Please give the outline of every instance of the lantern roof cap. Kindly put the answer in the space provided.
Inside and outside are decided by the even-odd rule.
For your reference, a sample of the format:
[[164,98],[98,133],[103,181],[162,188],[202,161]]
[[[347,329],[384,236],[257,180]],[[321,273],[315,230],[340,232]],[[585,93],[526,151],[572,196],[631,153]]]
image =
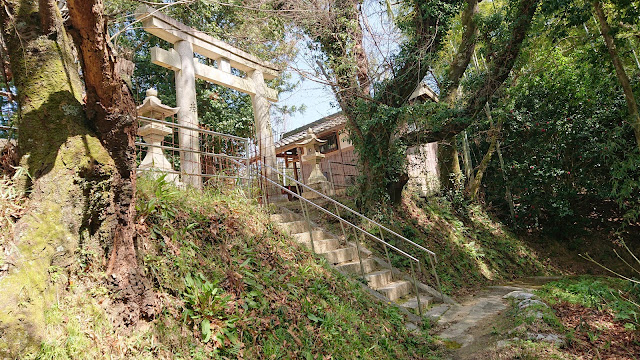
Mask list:
[[296,145],[300,145],[302,146],[311,145],[319,145],[323,144],[328,141],[326,140],[322,140],[317,138],[317,137],[313,131],[312,127],[308,128],[305,140],[304,140]]
[[173,108],[163,104],[159,98],[157,98],[157,94],[158,94],[156,89],[151,88],[146,91],[146,96],[142,104],[137,107],[137,112],[138,116],[147,117],[151,117],[156,119],[161,120],[174,115],[179,111],[179,107]]

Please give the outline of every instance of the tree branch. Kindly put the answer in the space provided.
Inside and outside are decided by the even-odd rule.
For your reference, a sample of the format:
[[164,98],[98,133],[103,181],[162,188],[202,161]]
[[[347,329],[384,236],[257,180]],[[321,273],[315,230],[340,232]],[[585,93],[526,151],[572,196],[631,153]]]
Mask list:
[[414,10],[413,20],[416,30],[415,43],[409,46],[415,47],[411,53],[416,54],[405,61],[402,66],[395,73],[393,79],[387,82],[384,87],[380,92],[379,99],[385,104],[392,107],[400,107],[406,104],[413,92],[422,80],[428,74],[429,69],[427,56],[438,51],[442,38],[446,35],[444,31],[440,31],[440,21],[438,17],[423,13],[421,6],[422,2],[417,0],[413,2]]
[[417,145],[426,141],[430,142],[443,140],[459,133],[468,127],[479,112],[483,110],[484,106],[491,98],[508,77],[517,59],[524,41],[529,31],[533,17],[541,0],[521,0],[511,28],[511,35],[508,41],[492,59],[484,82],[481,87],[469,96],[470,100],[465,107],[454,112],[447,122],[435,130],[431,128],[423,129],[406,134],[401,138],[409,146]]
[[607,47],[610,57],[615,69],[618,80],[623,89],[630,117],[630,122],[633,128],[636,139],[637,145],[640,149],[640,114],[638,108],[638,104],[635,98],[633,90],[629,78],[619,57],[613,38],[610,33],[611,31],[605,14],[600,1],[596,0],[593,3],[594,10],[600,26],[601,34]]
[[478,12],[478,0],[467,0],[467,5],[461,16],[461,22],[464,29],[461,42],[457,52],[449,68],[447,76],[448,80],[446,89],[443,89],[444,101],[452,105],[455,100],[460,81],[468,66],[475,48],[477,33],[477,25],[474,18]]
[[541,0],[521,0],[518,8],[518,12],[512,25],[511,35],[508,41],[490,62],[489,67],[489,72],[482,87],[471,96],[472,101],[467,106],[464,112],[469,116],[474,117],[484,108],[484,104],[488,102],[493,95],[508,77],[517,59],[521,49],[522,44],[530,28],[533,17]]

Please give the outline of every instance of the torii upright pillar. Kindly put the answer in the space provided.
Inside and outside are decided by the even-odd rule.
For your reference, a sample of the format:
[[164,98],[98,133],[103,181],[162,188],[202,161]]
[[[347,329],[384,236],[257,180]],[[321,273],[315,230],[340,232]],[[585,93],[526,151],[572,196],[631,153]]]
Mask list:
[[[174,48],[178,54],[181,66],[175,73],[176,99],[176,104],[179,109],[177,116],[178,124],[184,126],[198,128],[197,101],[195,83],[195,69],[192,44],[187,41],[182,40],[174,43]],[[199,150],[199,134],[195,131],[182,128],[178,128],[179,146],[187,151],[180,151],[180,168],[183,175],[182,182],[198,189],[202,187],[201,170]]]
[[[156,47],[151,49],[151,59],[153,63],[175,71],[177,104],[180,108],[178,115],[179,124],[197,128],[197,105],[195,87],[195,78],[201,79],[251,95],[256,129],[256,141],[259,151],[257,156],[272,168],[276,168],[276,158],[270,119],[270,103],[278,100],[278,90],[267,87],[265,81],[276,78],[281,72],[276,66],[179,22],[146,5],[141,5],[136,12],[136,18],[142,22],[144,30],[172,44],[175,48],[167,50]],[[186,149],[181,154],[181,167],[184,182],[196,187],[201,187],[199,155],[195,151],[199,149],[197,134],[193,131],[181,129],[179,135],[181,148]],[[216,61],[217,67],[204,65],[194,58],[194,52],[205,57]],[[247,77],[237,76],[243,71]],[[275,180],[270,171],[266,175]],[[240,71],[234,73],[232,68]]]
[[[273,169],[276,169],[276,158],[275,147],[273,141],[272,127],[270,121],[270,104],[266,96],[263,73],[259,70],[255,70],[249,75],[256,85],[255,94],[251,95],[256,131],[257,145],[259,148],[259,152],[264,162]],[[272,178],[271,174],[272,172],[270,168],[266,168],[267,177]]]

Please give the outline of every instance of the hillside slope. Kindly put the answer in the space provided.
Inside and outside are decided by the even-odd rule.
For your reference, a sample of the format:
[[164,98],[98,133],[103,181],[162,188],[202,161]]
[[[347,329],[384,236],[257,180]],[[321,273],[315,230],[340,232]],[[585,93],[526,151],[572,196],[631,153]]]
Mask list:
[[406,331],[404,317],[395,309],[376,302],[355,283],[349,281],[332,270],[326,263],[279,232],[255,204],[237,193],[194,192],[176,189],[162,180],[143,179],[138,181],[138,241],[144,260],[144,268],[158,295],[158,302],[146,305],[157,307],[157,317],[135,326],[113,320],[117,311],[110,304],[120,295],[111,292],[108,279],[103,272],[104,267],[89,249],[77,249],[77,263],[66,269],[50,268],[47,282],[56,289],[56,301],[47,305],[41,325],[47,334],[40,343],[16,353],[0,342],[0,358],[77,359],[116,358],[138,359],[173,358],[206,359],[210,358],[233,359],[419,359],[438,358],[434,343],[425,330]]

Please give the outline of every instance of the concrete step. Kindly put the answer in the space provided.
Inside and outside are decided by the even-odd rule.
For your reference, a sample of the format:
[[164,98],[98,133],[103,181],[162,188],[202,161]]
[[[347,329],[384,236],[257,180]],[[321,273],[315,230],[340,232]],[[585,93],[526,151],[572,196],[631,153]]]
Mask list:
[[315,250],[316,253],[326,253],[338,249],[340,246],[338,239],[325,239],[323,240],[314,240],[313,249],[311,245],[311,241],[301,241],[299,242],[308,248]]
[[270,215],[270,220],[273,222],[279,223],[283,223],[301,220],[302,218],[303,217],[298,214],[292,213],[277,213],[279,214],[274,214]]
[[299,221],[294,221],[282,223],[280,225],[282,228],[290,234],[295,234],[299,233],[308,232],[309,231],[309,227],[307,222],[303,220],[297,220]]
[[[315,241],[320,240],[333,239],[334,237],[330,234],[324,231],[320,230],[312,230],[313,238]],[[310,240],[310,236],[309,231],[305,231],[305,232],[293,234],[292,237],[298,242],[309,242]]]
[[345,247],[347,248],[342,248],[322,253],[320,254],[323,256],[332,264],[339,264],[348,262],[357,261],[358,260],[357,256],[357,252],[356,248],[350,247]]
[[[416,296],[409,296],[406,300],[400,304],[402,306],[409,309],[415,310],[416,314],[418,313],[418,300]],[[421,294],[420,297],[420,307],[424,310],[431,304],[433,303],[433,297],[425,294]]]
[[367,273],[365,276],[369,287],[373,289],[377,289],[383,287],[392,282],[392,275],[391,270],[385,269],[383,270],[375,271]]
[[[344,272],[353,274],[360,275],[361,270],[360,269],[360,263],[357,259],[354,261],[338,264],[337,266],[335,267]],[[365,274],[372,272],[376,269],[376,264],[375,260],[368,258],[367,259],[363,258],[362,263],[364,270]]]
[[377,289],[377,291],[381,293],[387,297],[390,301],[395,301],[411,293],[412,288],[412,284],[407,281],[398,281],[387,284],[386,286]]

